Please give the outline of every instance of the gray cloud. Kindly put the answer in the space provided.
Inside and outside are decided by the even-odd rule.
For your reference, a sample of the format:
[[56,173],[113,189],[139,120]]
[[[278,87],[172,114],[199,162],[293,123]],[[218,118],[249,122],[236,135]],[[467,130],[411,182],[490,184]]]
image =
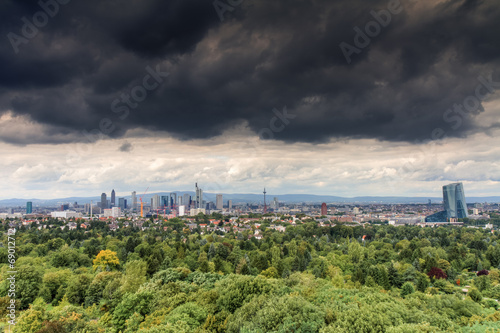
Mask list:
[[125,142],[119,147],[119,151],[122,152],[128,152],[132,151],[133,147],[129,142]]

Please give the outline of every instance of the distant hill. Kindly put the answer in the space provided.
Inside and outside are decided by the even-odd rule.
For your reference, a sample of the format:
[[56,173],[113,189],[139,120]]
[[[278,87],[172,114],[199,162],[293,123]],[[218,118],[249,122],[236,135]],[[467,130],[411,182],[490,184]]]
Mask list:
[[[364,196],[351,198],[326,195],[298,194],[290,194],[274,195],[270,194],[266,197],[269,204],[276,196],[281,203],[320,203],[325,202],[329,204],[339,203],[354,204],[365,204],[369,203],[390,204],[423,204],[427,203],[429,199],[434,203],[442,203],[442,197],[403,197],[391,196],[387,197],[377,196]],[[25,206],[28,201],[32,201],[34,206],[58,206],[65,203],[71,203],[86,204],[92,201],[96,203],[100,201],[100,195],[93,197],[73,197],[47,200],[41,199],[10,199],[0,200],[0,207],[10,207]],[[228,200],[232,200],[233,204],[242,203],[263,203],[263,194],[223,194],[224,203]],[[500,203],[500,196],[493,196],[489,197],[467,197],[467,203]],[[144,202],[149,203],[152,197],[157,194],[161,196],[167,195],[172,192],[161,192],[157,193],[149,193],[142,198]],[[216,193],[203,193],[204,200],[215,202],[216,198]],[[176,191],[177,195],[182,195],[186,193],[194,197],[195,193],[192,191]],[[131,195],[123,197],[131,204]]]

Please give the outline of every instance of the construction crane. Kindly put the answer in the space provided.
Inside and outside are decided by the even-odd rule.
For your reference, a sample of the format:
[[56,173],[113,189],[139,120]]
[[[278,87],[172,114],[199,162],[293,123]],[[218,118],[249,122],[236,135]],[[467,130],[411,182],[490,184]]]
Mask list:
[[141,206],[141,217],[144,217],[143,204],[143,203],[142,199],[147,192],[149,188],[149,185],[143,195],[139,198]]

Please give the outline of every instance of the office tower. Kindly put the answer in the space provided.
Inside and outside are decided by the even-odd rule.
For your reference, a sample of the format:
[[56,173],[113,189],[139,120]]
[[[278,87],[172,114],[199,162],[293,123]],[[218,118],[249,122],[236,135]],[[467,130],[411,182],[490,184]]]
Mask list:
[[443,196],[444,208],[446,212],[447,218],[464,218],[468,217],[468,213],[464,191],[462,183],[454,183],[447,185],[443,186]]
[[106,209],[108,208],[107,203],[107,197],[106,193],[102,193],[101,196],[101,204],[100,208],[102,209]]
[[184,205],[189,209],[191,203],[190,200],[191,202],[190,195],[186,193],[183,196],[183,205]]
[[232,208],[232,200],[228,200],[228,209],[231,210]]
[[32,202],[27,202],[26,209],[26,214],[32,214]]
[[217,194],[216,197],[216,209],[218,210],[222,210],[223,208],[223,195],[221,194]]
[[122,210],[126,209],[126,202],[125,198],[119,198],[118,201],[118,207]]
[[203,193],[202,189],[198,187],[197,183],[195,184],[196,202],[196,208],[200,209],[201,208],[205,208],[203,205]]
[[114,207],[116,203],[115,200],[115,190],[113,189],[111,193],[111,207]]
[[273,200],[273,208],[274,210],[278,210],[279,208],[279,201],[277,197],[274,197]]
[[133,211],[137,210],[137,200],[136,191],[133,191],[131,196],[132,204],[132,209]]
[[170,205],[171,209],[173,209],[174,210],[177,204],[177,193],[170,193]]
[[327,205],[326,203],[322,203],[321,208],[321,215],[326,216],[327,214]]
[[169,195],[165,195],[167,196],[161,196],[160,201],[160,206],[165,209],[168,209],[170,204],[169,199]]
[[154,210],[158,210],[160,207],[160,196],[156,194],[156,195],[153,196],[151,200],[151,209]]

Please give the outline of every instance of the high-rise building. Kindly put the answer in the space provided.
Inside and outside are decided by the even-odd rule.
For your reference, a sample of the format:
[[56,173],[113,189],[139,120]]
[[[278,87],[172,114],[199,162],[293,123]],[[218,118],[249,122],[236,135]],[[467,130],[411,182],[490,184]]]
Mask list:
[[425,219],[426,222],[449,222],[455,220],[459,218],[464,218],[468,217],[468,213],[464,191],[462,183],[453,183],[448,185],[443,186],[443,198],[444,210],[428,216]]
[[113,189],[111,193],[111,207],[112,207],[116,206],[115,197],[115,190]]
[[118,201],[118,206],[121,210],[125,210],[127,207],[127,200],[124,198],[119,198]]
[[161,196],[160,201],[160,206],[163,208],[168,208],[170,204],[169,201],[169,195],[163,196],[165,195]]
[[232,208],[232,200],[228,200],[228,209],[231,210]]
[[444,208],[446,212],[447,218],[464,218],[468,217],[468,213],[464,191],[462,183],[454,183],[447,185],[443,186],[443,198]]
[[106,193],[102,193],[101,196],[101,204],[100,208],[102,209],[106,209],[108,208],[107,203],[107,197]]
[[328,212],[327,205],[326,203],[322,203],[321,208],[321,214],[322,216],[326,216]]
[[153,196],[151,200],[151,208],[152,210],[156,210],[160,208],[160,196],[156,194],[156,195]]
[[170,208],[174,210],[177,205],[177,193],[170,193]]
[[191,203],[191,199],[189,194],[187,193],[186,192],[183,196],[183,205],[185,205],[188,210]]
[[137,210],[137,200],[136,191],[133,191],[131,196],[132,204],[132,210],[135,211]]
[[216,209],[218,210],[222,210],[223,208],[223,195],[221,194],[217,194],[216,197]]
[[26,214],[32,214],[33,210],[32,209],[32,202],[27,202],[26,209]]
[[273,200],[273,208],[276,212],[279,208],[279,201],[277,197],[274,197]]
[[205,209],[205,207],[203,205],[203,191],[202,189],[198,187],[197,183],[195,184],[196,202],[196,208],[201,209]]

